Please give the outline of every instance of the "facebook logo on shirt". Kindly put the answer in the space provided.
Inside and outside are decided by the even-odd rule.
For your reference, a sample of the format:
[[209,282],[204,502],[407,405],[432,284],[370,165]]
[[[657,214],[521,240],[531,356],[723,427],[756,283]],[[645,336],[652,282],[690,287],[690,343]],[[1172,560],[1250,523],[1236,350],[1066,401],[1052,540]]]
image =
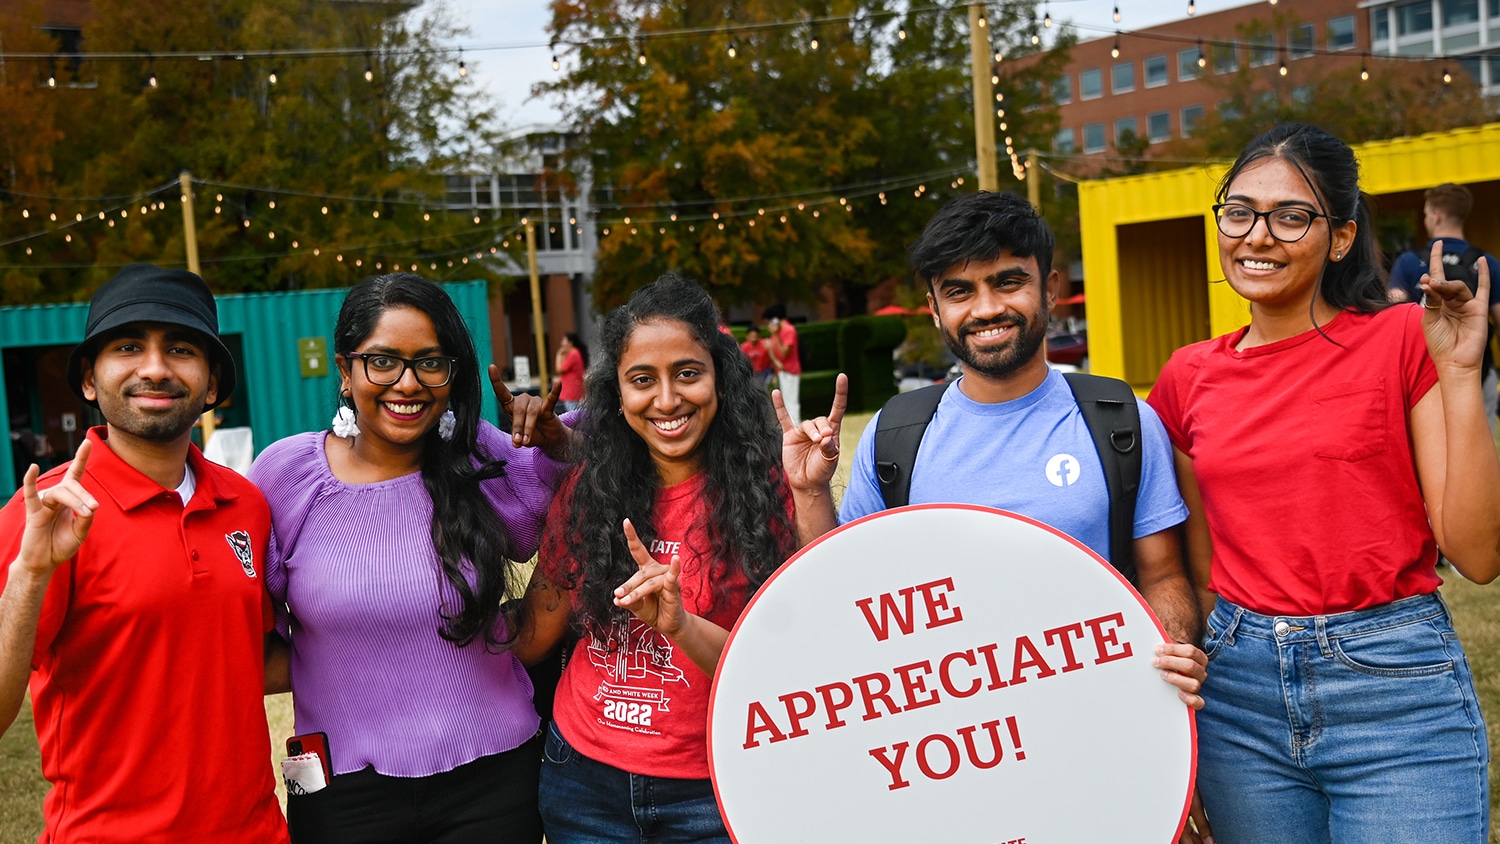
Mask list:
[[1079,461],[1070,454],[1060,453],[1049,459],[1046,468],[1046,475],[1049,482],[1053,485],[1059,487],[1069,486],[1078,480],[1080,474]]

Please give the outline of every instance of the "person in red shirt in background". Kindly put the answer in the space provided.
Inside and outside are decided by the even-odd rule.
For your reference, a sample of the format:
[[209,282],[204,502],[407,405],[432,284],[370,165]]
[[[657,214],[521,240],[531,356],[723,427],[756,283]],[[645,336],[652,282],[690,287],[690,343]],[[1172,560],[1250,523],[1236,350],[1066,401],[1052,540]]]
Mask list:
[[29,680],[44,776],[52,785],[42,806],[46,842],[284,844],[289,836],[275,794],[265,709],[266,635],[272,628],[272,605],[262,582],[271,515],[262,493],[237,473],[207,461],[189,439],[195,421],[234,392],[235,363],[219,337],[215,300],[199,275],[132,264],[100,288],[91,303],[83,340],[68,361],[68,383],[81,400],[100,409],[107,425],[90,429],[72,461],[41,476],[35,464],[26,472],[22,489],[0,513],[0,730],[15,722]]
[[561,339],[557,353],[555,367],[558,379],[561,383],[561,390],[557,406],[559,412],[573,411],[580,406],[584,395],[584,375],[587,364],[587,348],[576,333],[568,332]]
[[750,362],[754,373],[763,386],[768,386],[774,371],[770,352],[758,326],[752,325],[747,328],[745,342],[740,344],[740,348]]
[[767,340],[783,401],[787,411],[794,423],[800,422],[800,376],[803,368],[800,363],[797,330],[786,318],[786,307],[778,302],[766,310],[764,315],[769,321],[770,334]]

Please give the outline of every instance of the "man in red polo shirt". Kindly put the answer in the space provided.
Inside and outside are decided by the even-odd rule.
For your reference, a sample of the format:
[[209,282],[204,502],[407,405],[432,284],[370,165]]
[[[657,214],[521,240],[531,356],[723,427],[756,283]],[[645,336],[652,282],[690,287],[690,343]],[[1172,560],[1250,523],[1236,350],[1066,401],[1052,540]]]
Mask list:
[[91,303],[84,341],[74,350],[67,375],[74,392],[101,411],[107,424],[90,430],[72,462],[40,477],[34,464],[0,517],[0,730],[14,723],[29,679],[44,776],[53,784],[44,802],[45,842],[256,842],[287,842],[284,818],[276,801],[263,699],[265,639],[273,618],[260,575],[269,536],[269,510],[259,492],[239,475],[206,461],[189,440],[195,419],[233,392],[235,364],[218,336],[216,305],[203,280],[191,273],[133,264],[101,287]]

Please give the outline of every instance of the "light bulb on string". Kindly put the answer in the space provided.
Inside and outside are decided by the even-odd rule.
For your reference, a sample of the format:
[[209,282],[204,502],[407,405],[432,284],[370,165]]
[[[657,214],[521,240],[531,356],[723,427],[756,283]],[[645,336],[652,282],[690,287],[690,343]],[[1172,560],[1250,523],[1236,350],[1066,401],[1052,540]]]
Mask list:
[[556,71],[560,69],[560,63],[555,53],[552,54],[551,65],[553,70]]
[[1111,51],[1112,58],[1118,58],[1120,55],[1120,35],[1117,30]]
[[1044,9],[1043,26],[1050,29],[1052,25],[1052,19],[1050,15],[1050,3],[1044,3]]
[[273,67],[268,75],[268,81],[270,85],[275,86],[279,80],[278,74],[276,69]]
[[1361,81],[1368,81],[1369,77],[1369,74],[1367,66],[1367,62],[1369,55],[1367,52],[1362,58],[1362,64],[1360,74]]
[[643,45],[639,50],[637,58],[638,64],[643,66],[647,64],[647,57]]
[[1189,0],[1187,8],[1187,15],[1192,16],[1196,14],[1196,0]]
[[466,63],[463,57],[463,51],[461,48],[458,64],[458,75],[461,77],[466,77],[467,73]]
[[994,62],[999,63],[1003,61],[1003,52],[999,51],[994,52]]
[[735,41],[731,40],[728,45],[727,50],[728,57],[732,59],[737,57],[737,47]]
[[1450,84],[1452,81],[1452,77],[1447,67],[1445,65],[1442,70],[1442,81],[1446,84]]
[[907,36],[906,30],[905,31],[904,27],[898,29],[897,36],[899,40],[906,40]]
[[978,28],[987,28],[987,21],[986,16],[980,15],[977,20],[977,24]]
[[1118,24],[1121,20],[1121,16],[1118,4],[1116,3],[1113,9],[1113,21]]
[[46,84],[49,89],[55,89],[56,85],[56,81],[55,72],[49,71]]
[[819,48],[820,43],[818,38],[814,37],[809,42],[810,49],[816,52]]
[[159,87],[158,79],[153,68],[148,69],[147,86],[152,89],[155,89]]
[[1278,71],[1279,75],[1283,77],[1288,76],[1288,68],[1285,63],[1285,59],[1283,59],[1279,66]]
[[1200,38],[1197,43],[1197,65],[1200,69],[1206,67],[1206,56],[1204,50],[1203,40]]
[[998,85],[1000,81],[999,75],[991,75],[991,85]]
[[373,81],[374,74],[373,71],[373,66],[370,55],[367,51],[366,56],[366,67],[364,73],[364,77],[367,82]]

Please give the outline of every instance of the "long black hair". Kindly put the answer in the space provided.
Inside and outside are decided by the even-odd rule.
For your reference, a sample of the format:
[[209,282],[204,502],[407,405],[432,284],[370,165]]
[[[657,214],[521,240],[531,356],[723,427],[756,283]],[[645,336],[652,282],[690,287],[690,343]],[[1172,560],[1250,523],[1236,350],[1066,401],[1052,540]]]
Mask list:
[[1372,313],[1387,307],[1386,278],[1368,199],[1359,187],[1359,166],[1352,149],[1340,139],[1317,127],[1295,122],[1277,126],[1255,138],[1248,144],[1220,183],[1217,200],[1223,202],[1234,179],[1248,167],[1268,159],[1279,159],[1297,170],[1313,191],[1328,219],[1330,231],[1352,220],[1356,223],[1355,238],[1346,256],[1341,261],[1326,261],[1319,283],[1317,294],[1336,309]]
[[[353,351],[372,334],[384,311],[409,306],[430,318],[444,354],[458,359],[450,383],[449,408],[456,417],[452,440],[443,440],[436,425],[423,437],[421,463],[422,481],[432,501],[431,537],[445,578],[462,599],[461,608],[444,607],[439,631],[443,638],[464,647],[481,636],[487,649],[503,648],[515,634],[499,635],[497,621],[515,563],[509,559],[511,544],[500,517],[481,488],[479,482],[504,475],[504,461],[493,460],[476,441],[482,400],[477,352],[468,330],[450,296],[437,285],[415,274],[397,273],[369,277],[349,289],[337,319],[334,337],[335,352],[342,355]],[[520,629],[523,619],[517,619],[511,631]]]
[[[744,571],[752,590],[758,588],[796,549],[796,534],[785,505],[786,481],[781,465],[780,432],[768,397],[734,339],[720,331],[717,309],[700,286],[669,273],[643,288],[605,318],[598,346],[599,358],[588,372],[580,431],[582,446],[575,484],[563,505],[566,514],[565,543],[575,565],[562,585],[579,594],[579,627],[596,632],[606,630],[614,619],[628,617],[628,611],[615,607],[613,590],[639,570],[623,539],[622,520],[629,518],[647,547],[656,536],[652,515],[661,480],[646,444],[622,416],[618,368],[624,348],[637,325],[669,321],[683,324],[712,357],[718,409],[699,448],[699,465],[706,482],[698,515],[710,541],[713,562],[707,582],[717,585],[732,570]],[[711,608],[714,595],[703,598]]]

